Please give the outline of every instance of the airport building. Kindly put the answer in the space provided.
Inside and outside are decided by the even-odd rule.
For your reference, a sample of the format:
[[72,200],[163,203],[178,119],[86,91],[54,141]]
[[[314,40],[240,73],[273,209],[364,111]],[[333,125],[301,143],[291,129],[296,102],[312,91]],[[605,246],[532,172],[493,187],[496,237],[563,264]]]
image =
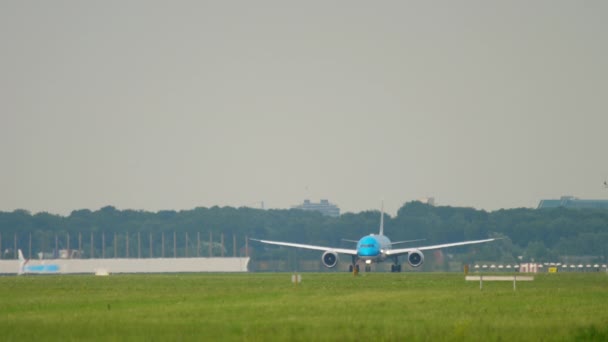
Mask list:
[[18,260],[0,260],[0,274],[19,274],[23,273],[40,274],[93,274],[104,275],[120,273],[189,273],[212,272],[248,272],[248,265],[251,257],[198,257],[196,258],[143,258],[139,259],[133,258],[83,259],[27,260],[24,264]]
[[292,209],[297,209],[311,211],[316,211],[321,213],[324,215],[332,217],[338,217],[340,214],[340,210],[338,206],[332,203],[325,199],[323,199],[318,203],[314,203],[307,199],[308,200],[304,200],[303,204],[294,206],[293,205]]
[[586,209],[608,209],[608,200],[590,199],[580,199],[573,196],[563,196],[559,199],[544,199],[539,202],[538,209],[551,208],[563,207],[567,208]]

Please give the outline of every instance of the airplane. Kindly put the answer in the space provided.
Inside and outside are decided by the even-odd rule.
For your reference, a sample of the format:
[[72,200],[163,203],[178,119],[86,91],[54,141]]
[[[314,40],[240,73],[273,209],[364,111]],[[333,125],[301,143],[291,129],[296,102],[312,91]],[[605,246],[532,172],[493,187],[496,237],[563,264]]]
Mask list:
[[19,266],[18,275],[27,274],[48,274],[59,273],[60,269],[59,264],[51,264],[29,265],[26,264],[30,261],[24,258],[22,251],[19,248],[18,252],[19,262]]
[[384,235],[384,212],[382,207],[381,212],[379,234],[371,234],[363,237],[357,241],[351,240],[345,240],[357,243],[356,249],[338,248],[296,243],[255,239],[251,238],[251,240],[267,244],[321,251],[323,252],[321,259],[324,266],[328,268],[332,268],[336,266],[339,259],[337,254],[343,254],[350,255],[352,259],[352,263],[349,267],[349,272],[359,271],[358,261],[361,260],[365,262],[365,269],[368,273],[371,269],[371,264],[382,262],[388,259],[392,260],[391,272],[401,272],[402,268],[399,262],[399,256],[407,255],[407,261],[409,265],[415,268],[421,266],[424,262],[424,256],[423,251],[432,250],[450,247],[484,243],[493,241],[498,239],[493,238],[480,240],[474,240],[418,247],[399,248],[393,249],[394,245],[408,242],[419,241],[421,240],[414,240],[391,242],[389,238]]

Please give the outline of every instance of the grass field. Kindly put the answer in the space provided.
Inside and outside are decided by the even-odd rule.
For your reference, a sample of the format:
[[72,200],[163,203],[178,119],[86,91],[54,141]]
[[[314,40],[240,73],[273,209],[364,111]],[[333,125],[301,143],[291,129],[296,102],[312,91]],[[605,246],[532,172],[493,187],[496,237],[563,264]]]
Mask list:
[[533,282],[520,282],[515,292],[510,282],[486,282],[481,292],[478,282],[465,282],[463,274],[419,273],[369,273],[357,277],[343,273],[303,273],[303,282],[295,289],[287,273],[248,273],[240,274],[118,275],[99,277],[86,275],[74,276],[14,276],[0,277],[0,341],[59,340],[144,340],[148,341],[185,340],[259,341],[266,340],[414,340],[423,341],[482,340],[525,341],[554,340],[608,340],[608,274],[538,274]]

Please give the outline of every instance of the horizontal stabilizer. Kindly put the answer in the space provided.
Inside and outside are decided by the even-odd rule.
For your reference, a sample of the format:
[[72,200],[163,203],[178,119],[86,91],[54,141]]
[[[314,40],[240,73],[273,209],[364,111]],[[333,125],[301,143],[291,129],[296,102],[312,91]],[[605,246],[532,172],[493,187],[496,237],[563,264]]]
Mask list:
[[393,245],[405,243],[414,242],[423,241],[427,239],[415,239],[413,240],[408,240],[393,242],[390,244]]

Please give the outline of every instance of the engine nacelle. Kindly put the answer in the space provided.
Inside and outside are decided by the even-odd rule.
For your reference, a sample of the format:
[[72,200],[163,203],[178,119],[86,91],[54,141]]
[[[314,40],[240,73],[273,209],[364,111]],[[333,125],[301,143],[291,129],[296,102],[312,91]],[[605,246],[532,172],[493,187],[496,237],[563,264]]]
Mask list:
[[414,250],[414,251],[408,253],[407,259],[410,266],[414,267],[418,267],[423,264],[424,260],[424,256],[422,252],[418,250]]
[[332,268],[336,266],[338,262],[338,254],[332,251],[328,251],[324,252],[321,259],[324,266],[328,268]]

